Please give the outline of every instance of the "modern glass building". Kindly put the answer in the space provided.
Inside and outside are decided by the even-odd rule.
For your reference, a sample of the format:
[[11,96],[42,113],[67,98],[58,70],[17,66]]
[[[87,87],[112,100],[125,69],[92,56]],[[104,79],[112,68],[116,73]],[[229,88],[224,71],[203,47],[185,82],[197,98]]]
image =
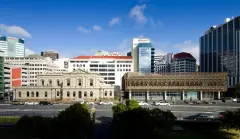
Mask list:
[[24,57],[25,55],[24,40],[22,39],[20,39],[12,37],[1,36],[0,39],[0,50],[4,52],[4,56],[7,57]]
[[200,39],[200,71],[203,72],[228,72],[228,85],[229,87],[234,85],[238,82],[240,81],[240,27],[240,16],[231,19],[229,18],[225,19],[225,20],[224,24],[212,27],[208,30],[205,33]]
[[146,74],[153,73],[154,71],[154,54],[155,48],[152,47],[151,43],[139,43],[137,47],[138,49],[138,72],[143,73],[141,74]]

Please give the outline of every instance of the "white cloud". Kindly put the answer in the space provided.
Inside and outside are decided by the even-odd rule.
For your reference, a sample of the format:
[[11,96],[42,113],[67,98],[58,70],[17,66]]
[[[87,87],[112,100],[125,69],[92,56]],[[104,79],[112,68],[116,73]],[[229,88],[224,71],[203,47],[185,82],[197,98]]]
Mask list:
[[119,17],[116,17],[112,18],[108,23],[110,27],[111,25],[111,27],[115,25],[120,23],[120,18]]
[[198,43],[194,43],[190,40],[187,40],[180,44],[176,44],[175,47],[179,48],[180,52],[186,52],[190,53],[194,56],[197,61],[197,64],[199,64],[199,45]]
[[84,49],[79,50],[73,49],[66,49],[68,50],[64,49],[66,50],[61,50],[59,51],[61,55],[60,55],[61,57],[72,58],[79,56],[92,56],[96,54],[94,53],[98,50],[96,49],[91,49],[87,50],[87,49],[82,50]]
[[94,31],[101,31],[101,27],[98,25],[94,25],[93,28]]
[[25,56],[28,56],[34,54],[36,53],[34,51],[27,48],[25,50]]
[[5,32],[7,36],[8,34],[12,35],[15,35],[21,37],[31,38],[32,37],[30,33],[26,30],[23,28],[19,26],[10,26],[2,24],[0,24],[0,28],[2,32],[3,30],[4,34]]
[[83,27],[82,26],[78,26],[80,27],[77,27],[77,29],[79,32],[86,33],[91,33],[91,30]]
[[136,21],[137,23],[142,24],[146,23],[148,19],[146,18],[144,14],[144,9],[145,11],[146,5],[144,4],[140,6],[137,5],[131,9],[129,13],[129,17]]

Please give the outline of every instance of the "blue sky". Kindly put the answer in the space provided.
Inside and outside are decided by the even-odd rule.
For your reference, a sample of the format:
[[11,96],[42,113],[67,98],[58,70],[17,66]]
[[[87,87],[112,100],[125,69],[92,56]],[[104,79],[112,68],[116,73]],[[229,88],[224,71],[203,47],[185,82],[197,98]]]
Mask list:
[[66,57],[74,57],[80,55],[92,55],[96,50],[117,51],[124,53],[131,49],[131,39],[134,37],[145,37],[150,38],[158,53],[186,51],[191,52],[198,60],[198,46],[199,38],[210,26],[223,23],[225,18],[240,15],[240,0],[20,0],[0,0],[0,13],[1,35],[15,36],[26,39],[26,43],[25,47],[39,54],[41,50],[51,49],[60,52],[60,55]]

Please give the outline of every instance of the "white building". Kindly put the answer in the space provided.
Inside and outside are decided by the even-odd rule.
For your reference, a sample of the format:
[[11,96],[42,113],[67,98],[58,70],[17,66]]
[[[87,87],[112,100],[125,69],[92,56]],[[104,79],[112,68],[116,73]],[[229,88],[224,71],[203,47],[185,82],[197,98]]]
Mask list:
[[104,78],[105,83],[110,84],[119,85],[121,88],[122,84],[122,79],[123,75],[127,72],[133,72],[134,69],[133,60],[131,56],[79,56],[75,58],[69,60],[69,70],[67,71],[71,72],[78,69],[81,69],[89,72],[98,73]]
[[[27,81],[22,82],[22,84],[24,84],[27,86],[32,86],[37,85],[37,75],[41,74],[52,73],[61,73],[67,70],[59,68],[56,64],[54,64],[51,58],[45,58],[40,56],[34,55],[32,55],[28,57],[20,57],[22,58],[14,57],[5,57],[5,63],[8,63],[12,65],[9,67],[15,67],[26,68],[26,73],[23,74],[27,74]],[[9,75],[4,75],[7,76]],[[7,68],[7,66],[5,67]],[[8,70],[9,68],[8,69],[5,70]]]
[[56,64],[60,69],[66,69],[67,72],[69,65],[68,67],[69,62],[69,58],[58,58],[60,59],[55,59],[57,60],[53,61],[55,65]]
[[8,37],[2,36],[0,38],[0,50],[4,52],[4,56],[7,57],[24,57],[25,55],[24,41],[25,40],[12,37]]
[[154,60],[154,72],[157,73],[164,73],[169,72],[171,71],[170,67],[171,69],[171,64],[170,66],[172,59],[173,53],[169,53],[165,55],[155,55]]
[[133,38],[132,43],[132,50],[131,55],[134,61],[134,72],[138,72],[138,66],[139,68],[138,64],[138,60],[139,62],[138,57],[138,47],[137,47],[139,43],[150,43],[150,39],[146,38]]

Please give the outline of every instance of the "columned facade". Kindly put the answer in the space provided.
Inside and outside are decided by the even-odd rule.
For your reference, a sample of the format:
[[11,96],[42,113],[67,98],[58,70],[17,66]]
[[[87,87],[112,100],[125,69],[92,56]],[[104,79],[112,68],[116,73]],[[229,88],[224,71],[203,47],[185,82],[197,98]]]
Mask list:
[[129,92],[129,99],[144,100],[200,100],[219,99],[221,96],[221,92],[227,92],[227,73],[196,73],[198,72],[190,73],[171,73],[161,74],[141,75],[135,72],[136,73],[128,73],[124,75],[125,92]]

